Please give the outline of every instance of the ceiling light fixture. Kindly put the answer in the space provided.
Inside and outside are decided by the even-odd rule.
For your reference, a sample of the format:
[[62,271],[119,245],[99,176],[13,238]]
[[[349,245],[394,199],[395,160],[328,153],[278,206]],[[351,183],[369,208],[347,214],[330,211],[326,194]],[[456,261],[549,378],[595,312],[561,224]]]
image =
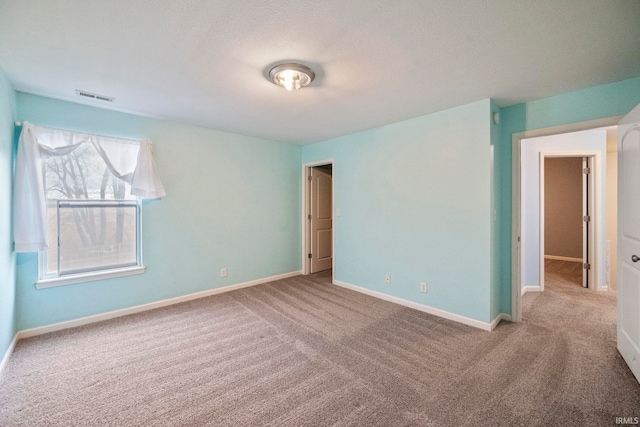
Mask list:
[[290,91],[297,90],[307,86],[315,79],[315,73],[310,68],[300,64],[292,63],[285,63],[274,66],[269,72],[269,77],[274,84],[281,86]]

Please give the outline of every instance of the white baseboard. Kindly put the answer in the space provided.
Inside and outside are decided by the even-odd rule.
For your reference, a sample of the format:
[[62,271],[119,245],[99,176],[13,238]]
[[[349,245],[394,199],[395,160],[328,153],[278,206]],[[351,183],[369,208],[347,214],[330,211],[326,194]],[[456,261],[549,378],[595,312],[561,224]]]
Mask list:
[[509,314],[504,313],[500,313],[496,318],[494,318],[490,325],[491,325],[491,330],[495,329],[500,322],[502,320],[511,322],[513,317]]
[[541,287],[539,286],[525,286],[522,288],[521,295],[523,295],[528,292],[541,292]]
[[13,338],[13,339],[5,353],[0,364],[0,378],[1,378],[5,368],[13,352],[17,342],[19,338],[18,339],[18,334],[16,333]]
[[562,256],[548,255],[544,255],[544,259],[556,260],[574,262],[578,262],[582,263],[584,259],[580,258],[568,257]]
[[176,304],[183,302],[206,297],[235,290],[271,282],[296,276],[301,274],[301,270],[292,272],[255,280],[190,294],[117,310],[48,325],[19,331],[16,335],[17,339],[21,339],[79,326],[111,319]]
[[495,326],[492,327],[492,323],[484,322],[442,310],[422,304],[396,297],[344,282],[335,280],[334,279],[333,284],[361,293],[394,303],[418,310],[433,315],[451,320],[488,331],[491,331]]

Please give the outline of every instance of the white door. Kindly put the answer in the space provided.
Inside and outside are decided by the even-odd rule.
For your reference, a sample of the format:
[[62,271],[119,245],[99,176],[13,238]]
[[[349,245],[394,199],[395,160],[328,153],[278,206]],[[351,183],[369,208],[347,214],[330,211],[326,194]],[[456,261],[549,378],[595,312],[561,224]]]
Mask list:
[[332,175],[317,168],[311,168],[311,273],[315,273],[321,271],[332,268]]
[[619,351],[635,376],[640,381],[640,104],[619,123],[618,130],[619,163],[618,192],[618,280],[617,303],[617,346]]

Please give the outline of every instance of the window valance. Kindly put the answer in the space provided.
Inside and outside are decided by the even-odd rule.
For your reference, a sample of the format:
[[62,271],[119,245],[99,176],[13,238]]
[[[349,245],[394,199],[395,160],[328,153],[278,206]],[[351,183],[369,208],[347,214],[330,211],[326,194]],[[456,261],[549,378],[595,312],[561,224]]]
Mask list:
[[[28,122],[24,122],[18,145],[14,185],[14,239],[16,252],[32,252],[46,250],[49,245],[47,234],[46,214],[47,198],[43,173],[43,162],[53,157],[70,155],[80,148],[90,144],[104,163],[101,168],[107,169],[116,179],[126,183],[131,196],[141,199],[152,199],[162,197],[166,194],[155,168],[152,155],[152,143],[148,139],[137,141],[41,127],[35,126]],[[100,198],[86,189],[86,177],[83,172],[84,165],[77,163],[77,167],[60,171],[67,177],[69,173],[77,175],[74,181],[76,187],[80,181],[85,188],[81,191],[69,191],[73,194],[65,198],[83,199]]]

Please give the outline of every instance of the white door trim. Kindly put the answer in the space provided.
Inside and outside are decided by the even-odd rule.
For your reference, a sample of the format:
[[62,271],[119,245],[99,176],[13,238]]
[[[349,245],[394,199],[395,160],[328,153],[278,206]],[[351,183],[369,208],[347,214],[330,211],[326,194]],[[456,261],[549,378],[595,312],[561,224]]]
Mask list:
[[623,116],[615,116],[606,118],[545,128],[526,131],[512,134],[512,253],[511,257],[512,273],[512,309],[511,313],[513,322],[520,322],[522,318],[521,307],[521,270],[522,264],[521,241],[522,233],[521,202],[522,193],[521,182],[521,145],[523,139],[560,134],[617,125],[620,120]]
[[305,163],[302,166],[302,259],[302,274],[306,275],[310,274],[310,262],[308,255],[310,248],[310,225],[308,219],[310,213],[310,184],[308,177],[310,173],[310,169],[315,166],[332,165],[332,284],[335,276],[335,267],[336,253],[335,249],[336,235],[336,229],[335,212],[336,208],[335,201],[335,160],[331,158],[323,160]]
[[544,292],[545,274],[544,262],[545,258],[545,238],[545,181],[544,177],[545,171],[545,158],[577,157],[582,158],[586,157],[592,172],[589,176],[589,211],[592,218],[588,225],[589,235],[588,257],[592,265],[592,269],[587,272],[590,290],[603,290],[597,273],[603,267],[601,257],[602,245],[599,244],[602,237],[601,229],[603,213],[601,207],[595,202],[603,200],[603,189],[601,183],[596,177],[601,177],[603,161],[601,151],[559,151],[549,150],[540,153],[540,243],[540,290]]

